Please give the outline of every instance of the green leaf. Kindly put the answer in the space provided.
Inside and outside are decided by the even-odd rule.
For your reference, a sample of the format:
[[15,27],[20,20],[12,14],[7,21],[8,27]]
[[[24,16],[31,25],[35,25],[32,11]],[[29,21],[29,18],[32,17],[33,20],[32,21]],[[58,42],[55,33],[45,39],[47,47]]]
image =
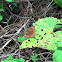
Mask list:
[[25,59],[21,58],[20,59],[19,58],[20,62],[25,62]]
[[[2,61],[0,62],[9,62],[14,59],[11,57],[13,56],[9,56],[9,57],[5,59]],[[12,61],[12,62],[13,62],[14,61]]]
[[53,58],[53,62],[62,62],[62,51],[61,50],[57,50],[53,53],[52,60]]
[[22,42],[27,39],[25,37],[24,35],[20,35],[18,38],[18,42]]
[[18,59],[16,57],[14,60],[12,56],[9,56],[9,57],[5,59],[2,61],[0,62],[24,62],[26,61],[22,58]]
[[62,24],[62,19],[61,19],[59,20],[58,20],[56,24]]
[[14,0],[6,0],[4,1],[10,2],[14,2]]
[[62,47],[62,42],[57,42],[57,46],[60,47]]
[[6,60],[10,60],[8,59],[12,60],[14,58],[12,56],[8,56],[10,57],[6,58]]
[[3,11],[5,10],[2,8],[0,8],[0,12]]
[[0,2],[0,12],[3,11],[4,11],[3,6],[2,2],[1,4]]
[[53,27],[57,28],[61,28],[62,26],[62,25],[56,25]]
[[13,3],[14,6],[17,7],[17,3]]
[[62,8],[62,0],[54,0],[56,4]]
[[36,62],[37,56],[36,52],[34,55],[34,52],[32,56],[29,56],[32,58],[33,62]]
[[21,58],[19,59],[15,58],[14,60],[13,58],[13,61],[20,62],[25,62],[25,59]]
[[0,15],[0,22],[1,22],[3,18],[1,14]]
[[[32,25],[35,27],[35,36],[34,37],[26,38],[27,39],[23,41],[20,47],[20,49],[27,48],[38,47],[42,47],[46,48],[50,50],[55,50],[53,51],[57,50],[57,46],[56,42],[59,41],[61,42],[62,40],[62,35],[61,31],[53,32],[53,30],[55,27],[57,22],[61,21],[60,20],[56,18],[52,17],[45,17],[47,18],[38,19],[38,21],[35,21],[37,22]],[[59,27],[61,27],[60,25]]]

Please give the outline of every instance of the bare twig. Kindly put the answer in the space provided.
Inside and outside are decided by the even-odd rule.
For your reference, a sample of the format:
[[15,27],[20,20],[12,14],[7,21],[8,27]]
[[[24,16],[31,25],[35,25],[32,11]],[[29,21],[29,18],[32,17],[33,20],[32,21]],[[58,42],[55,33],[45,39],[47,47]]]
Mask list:
[[10,38],[10,40],[5,43],[2,47],[1,49],[0,47],[0,50],[4,49],[4,47],[8,45],[8,44],[12,39],[14,37],[19,34],[22,29],[23,28],[24,28],[29,21],[29,18],[26,23],[14,34],[14,36]]

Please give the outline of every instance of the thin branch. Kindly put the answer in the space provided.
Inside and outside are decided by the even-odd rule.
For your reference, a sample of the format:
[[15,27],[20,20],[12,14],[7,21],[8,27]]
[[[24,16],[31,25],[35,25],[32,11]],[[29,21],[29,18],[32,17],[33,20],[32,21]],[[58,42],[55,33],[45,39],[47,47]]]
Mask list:
[[23,28],[24,28],[29,21],[29,18],[26,23],[15,33],[13,37],[11,37],[11,39],[5,43],[2,47],[1,49],[0,47],[0,50],[5,49],[3,48],[7,46],[10,41],[11,43],[12,38],[19,34],[22,29]]

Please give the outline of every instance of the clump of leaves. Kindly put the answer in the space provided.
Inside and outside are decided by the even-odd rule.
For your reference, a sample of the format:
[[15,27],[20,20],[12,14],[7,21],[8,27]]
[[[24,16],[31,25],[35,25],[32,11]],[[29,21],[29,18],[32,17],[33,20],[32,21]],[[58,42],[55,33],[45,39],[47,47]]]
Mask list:
[[18,59],[16,57],[14,60],[12,56],[9,56],[9,57],[5,59],[2,61],[0,62],[24,62],[26,61],[22,58]]
[[[35,28],[35,36],[34,37],[30,37],[26,38],[27,39],[23,41],[20,47],[20,49],[26,48],[29,47],[29,48],[36,47],[44,47],[49,49],[50,50],[55,50],[53,51],[57,50],[57,46],[58,47],[56,43],[59,41],[62,42],[62,31],[59,31],[53,32],[53,30],[56,26],[57,22],[58,24],[61,23],[62,23],[59,19],[52,17],[46,17],[48,18],[38,19],[39,20],[35,22],[37,23],[33,23],[33,25]],[[62,26],[62,25],[61,24],[61,26]]]
[[37,56],[36,52],[34,55],[34,52],[32,56],[29,56],[32,58],[33,62],[36,62]]

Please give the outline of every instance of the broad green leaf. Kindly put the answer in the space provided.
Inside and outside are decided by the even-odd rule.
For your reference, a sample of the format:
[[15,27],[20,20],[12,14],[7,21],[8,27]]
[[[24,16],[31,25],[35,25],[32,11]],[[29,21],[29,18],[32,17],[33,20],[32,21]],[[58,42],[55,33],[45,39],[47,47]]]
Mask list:
[[54,0],[56,4],[62,8],[62,0]]
[[[38,47],[42,47],[46,48],[50,50],[55,50],[53,51],[57,50],[58,47],[56,43],[58,41],[62,42],[62,32],[60,31],[53,32],[53,30],[55,27],[56,26],[57,27],[56,23],[60,21],[59,19],[52,17],[45,17],[47,18],[38,19],[38,21],[35,21],[37,22],[32,25],[35,26],[35,36],[34,37],[26,38],[27,39],[23,41],[20,47],[20,49],[27,48]],[[60,25],[59,27],[61,27]]]

